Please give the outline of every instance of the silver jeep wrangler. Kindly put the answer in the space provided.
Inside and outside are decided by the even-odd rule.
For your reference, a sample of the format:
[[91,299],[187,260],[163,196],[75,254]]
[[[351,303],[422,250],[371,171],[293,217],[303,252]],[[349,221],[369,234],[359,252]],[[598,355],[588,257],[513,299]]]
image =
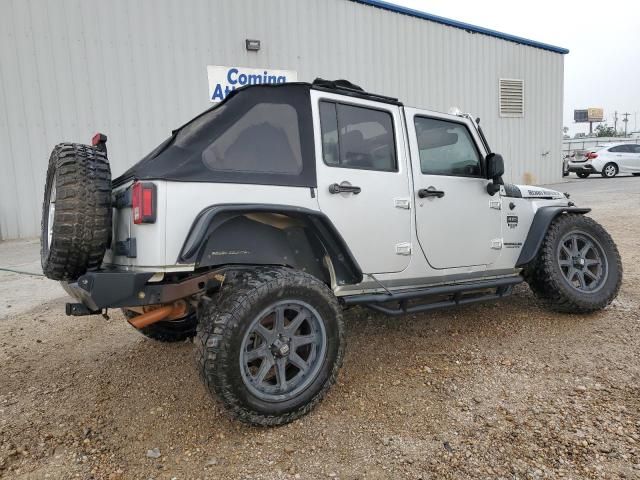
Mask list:
[[90,146],[65,142],[55,147],[49,161],[42,219],[42,265],[47,277],[60,281],[77,303],[66,304],[68,315],[101,314],[109,308],[122,308],[130,324],[146,336],[163,342],[194,338],[198,369],[205,383],[239,419],[253,424],[276,425],[289,422],[311,411],[335,381],[343,359],[345,340],[342,310],[356,304],[394,316],[501,298],[510,294],[514,286],[525,280],[540,300],[556,311],[584,313],[604,308],[616,297],[622,280],[621,258],[609,234],[562,193],[539,187],[503,184],[503,157],[491,151],[477,120],[465,114],[454,115],[407,107],[394,98],[368,93],[348,82],[317,80],[313,83],[248,86],[232,92],[223,102],[197,116],[112,183],[107,155],[106,136],[97,133]]

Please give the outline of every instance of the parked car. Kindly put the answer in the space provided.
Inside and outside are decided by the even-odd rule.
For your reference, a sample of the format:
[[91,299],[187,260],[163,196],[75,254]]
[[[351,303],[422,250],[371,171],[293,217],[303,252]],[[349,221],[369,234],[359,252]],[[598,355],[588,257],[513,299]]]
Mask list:
[[577,174],[578,177],[585,178],[594,173],[598,173],[607,178],[615,177],[619,173],[629,173],[635,176],[640,176],[640,145],[627,143],[612,143],[610,144],[602,145],[594,149],[585,151],[582,156],[576,155],[575,159],[570,159],[568,163],[568,170]]
[[477,121],[467,114],[454,115],[406,107],[397,99],[369,93],[348,82],[319,80],[315,82],[250,86],[233,91],[221,103],[189,122],[112,183],[104,135],[96,134],[91,146],[67,143],[55,147],[49,161],[43,208],[41,245],[43,270],[49,278],[59,280],[76,302],[67,304],[68,315],[104,314],[108,308],[123,308],[130,324],[148,337],[162,341],[178,341],[194,337],[197,367],[206,385],[239,420],[258,425],[282,425],[310,412],[336,380],[346,347],[342,309],[359,305],[394,316],[503,298],[524,280],[547,307],[561,312],[586,313],[605,308],[617,295],[623,276],[618,249],[609,234],[563,193],[544,188],[503,183],[503,157],[491,151]]
[[563,156],[562,169],[562,176],[565,177],[569,175],[569,163],[574,157],[575,159],[575,152],[571,153],[573,154],[566,154]]

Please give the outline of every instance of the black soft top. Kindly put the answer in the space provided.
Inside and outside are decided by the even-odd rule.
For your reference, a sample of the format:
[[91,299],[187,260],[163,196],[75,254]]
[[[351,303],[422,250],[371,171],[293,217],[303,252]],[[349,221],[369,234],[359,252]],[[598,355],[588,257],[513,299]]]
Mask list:
[[313,84],[300,82],[277,84],[267,84],[246,86],[233,91],[221,102],[175,130],[172,135],[113,182],[115,187],[131,180],[161,180],[195,182],[259,184],[307,187],[316,187],[315,154],[311,105],[309,98],[310,88],[400,105],[397,99],[365,92],[359,87],[343,80],[331,81],[317,79]]

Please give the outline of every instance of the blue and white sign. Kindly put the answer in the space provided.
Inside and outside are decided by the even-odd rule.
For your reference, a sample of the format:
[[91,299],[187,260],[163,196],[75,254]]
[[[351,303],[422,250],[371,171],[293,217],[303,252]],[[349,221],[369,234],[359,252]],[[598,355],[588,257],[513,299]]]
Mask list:
[[221,101],[233,90],[246,85],[263,84],[271,84],[297,81],[297,72],[289,70],[278,70],[267,68],[249,68],[234,66],[216,66],[208,65],[207,69],[209,88],[209,100],[214,103]]

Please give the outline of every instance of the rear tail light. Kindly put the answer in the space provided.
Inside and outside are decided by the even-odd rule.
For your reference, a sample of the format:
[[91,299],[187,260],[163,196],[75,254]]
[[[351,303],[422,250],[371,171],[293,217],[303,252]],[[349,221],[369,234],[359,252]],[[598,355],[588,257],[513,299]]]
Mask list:
[[590,152],[584,156],[588,159],[594,159],[598,157],[598,154],[594,152]]
[[91,144],[97,149],[106,153],[106,148],[107,136],[103,134],[98,132],[93,136],[91,140]]
[[149,182],[137,182],[133,184],[132,191],[132,204],[133,220],[134,224],[151,223],[155,223],[156,219],[156,184]]

